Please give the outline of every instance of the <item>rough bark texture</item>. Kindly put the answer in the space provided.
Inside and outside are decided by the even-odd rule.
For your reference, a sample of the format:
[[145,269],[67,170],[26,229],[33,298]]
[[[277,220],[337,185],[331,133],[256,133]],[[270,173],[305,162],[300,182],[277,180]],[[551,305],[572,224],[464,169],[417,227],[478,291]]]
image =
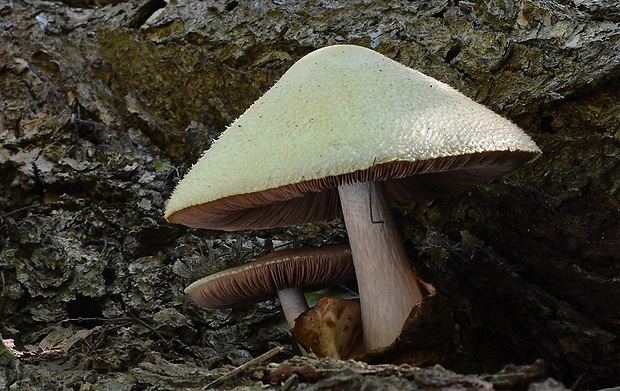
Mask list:
[[[524,0],[360,2],[316,1],[258,1],[66,0],[62,2],[11,0],[0,3],[0,334],[22,352],[21,365],[3,362],[0,384],[13,384],[13,389],[88,389],[88,384],[115,389],[195,388],[276,345],[286,346],[290,357],[290,337],[273,301],[243,310],[205,312],[195,308],[181,292],[191,275],[264,254],[275,240],[307,245],[342,243],[346,237],[341,222],[235,235],[189,230],[167,224],[162,218],[163,205],[178,179],[219,133],[277,80],[302,55],[327,44],[350,43],[366,46],[449,84],[521,125],[537,142],[545,155],[505,179],[455,196],[408,208],[397,217],[412,261],[424,279],[434,284],[452,310],[457,327],[453,356],[443,365],[461,373],[497,372],[506,364],[529,364],[543,358],[549,375],[567,385],[588,390],[620,384],[620,103],[620,7],[615,0]],[[375,386],[394,375],[401,389],[429,388],[431,372],[421,377],[394,367],[388,376],[375,376],[381,369],[334,372],[315,379],[305,371],[280,371],[280,376],[244,376],[234,385],[320,388],[317,382],[332,381],[325,388]],[[205,381],[191,383],[191,373],[199,373]],[[310,368],[336,363],[313,360]],[[521,386],[543,379],[540,372]],[[482,383],[453,383],[486,389]],[[550,381],[533,387],[562,387]]]

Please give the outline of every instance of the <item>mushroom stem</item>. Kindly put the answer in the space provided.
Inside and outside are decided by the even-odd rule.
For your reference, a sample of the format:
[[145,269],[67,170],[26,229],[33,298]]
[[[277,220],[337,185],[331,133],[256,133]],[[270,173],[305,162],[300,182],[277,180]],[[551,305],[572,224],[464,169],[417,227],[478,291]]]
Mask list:
[[277,291],[278,296],[286,319],[291,329],[295,326],[295,320],[300,314],[309,309],[308,305],[302,290],[300,287],[295,287]]
[[412,309],[423,297],[410,264],[391,209],[387,200],[382,182],[358,182],[338,186],[339,192],[359,288],[364,347],[366,352],[388,346],[395,340]]

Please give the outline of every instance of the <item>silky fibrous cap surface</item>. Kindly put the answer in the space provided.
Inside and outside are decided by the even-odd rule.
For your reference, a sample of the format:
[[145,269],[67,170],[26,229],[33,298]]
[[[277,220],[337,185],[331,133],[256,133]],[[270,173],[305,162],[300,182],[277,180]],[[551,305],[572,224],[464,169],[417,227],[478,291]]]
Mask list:
[[[267,207],[264,213],[279,213],[275,204],[302,197],[309,193],[320,192],[343,180],[365,180],[348,174],[371,171],[375,168],[397,166],[396,173],[385,172],[386,178],[436,171],[449,171],[453,156],[473,157],[472,167],[491,164],[480,156],[492,152],[501,157],[497,177],[535,157],[540,151],[530,137],[514,124],[443,83],[400,64],[370,49],[352,45],[335,45],[316,50],[298,61],[259,99],[220,136],[178,185],[167,205],[166,218],[174,222],[214,229],[238,229],[225,223],[230,208],[246,208]],[[223,215],[209,223],[207,216],[203,221],[182,211],[200,205],[192,214],[209,213],[208,204],[214,207],[213,213]],[[257,204],[243,204],[240,195],[250,195]],[[302,217],[302,212],[285,211],[299,216],[289,216],[283,224]],[[521,159],[513,166],[507,160],[512,152]],[[235,215],[236,224],[244,228],[242,215]],[[303,202],[295,201],[291,208],[304,207]],[[257,228],[262,226],[256,221],[246,228]],[[457,167],[471,164],[457,159]],[[443,163],[427,165],[422,163],[436,160]],[[328,208],[337,209],[330,200],[321,200],[329,203]],[[417,169],[404,169],[408,162]],[[301,183],[310,183],[307,187],[294,187]],[[270,189],[279,189],[274,196],[273,191],[260,195]],[[278,226],[275,221],[264,226]]]

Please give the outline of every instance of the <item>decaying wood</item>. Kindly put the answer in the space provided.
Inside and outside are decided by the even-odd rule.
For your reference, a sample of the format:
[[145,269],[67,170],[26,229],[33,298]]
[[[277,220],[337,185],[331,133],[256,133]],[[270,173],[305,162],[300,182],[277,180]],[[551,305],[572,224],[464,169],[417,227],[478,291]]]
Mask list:
[[[218,268],[262,255],[283,242],[317,246],[344,243],[347,235],[340,222],[231,234],[186,230],[162,220],[163,206],[178,179],[218,135],[297,60],[314,49],[337,42],[364,45],[449,84],[519,124],[541,147],[544,156],[506,178],[471,191],[402,210],[396,217],[411,260],[421,277],[435,286],[452,312],[456,336],[453,353],[442,365],[457,373],[497,373],[508,364],[527,365],[543,359],[548,376],[581,390],[620,385],[620,276],[617,253],[620,248],[620,76],[620,8],[616,1],[493,0],[474,2],[440,0],[423,2],[237,1],[64,0],[59,2],[14,0],[0,3],[0,333],[21,351],[32,351],[60,321],[65,329],[98,331],[74,342],[69,353],[23,365],[21,377],[5,376],[16,388],[59,389],[97,387],[119,389],[130,383],[143,387],[198,388],[278,344],[286,347],[283,355],[293,356],[290,335],[273,301],[240,310],[204,311],[194,307],[182,293],[189,280],[172,272],[175,262]],[[387,377],[357,372],[332,374],[315,369],[317,365],[338,366],[344,363],[318,360],[307,364],[325,378],[307,385],[303,371],[281,381],[311,389],[322,381],[353,386],[384,384]],[[132,322],[102,331],[107,322],[93,320],[90,325],[65,319],[123,317],[129,310],[153,329]],[[264,387],[270,368],[262,375],[243,374],[235,386]],[[394,381],[405,389],[415,383],[414,369],[394,369]],[[502,380],[479,377],[471,386],[499,388]],[[192,370],[203,379],[187,380]]]

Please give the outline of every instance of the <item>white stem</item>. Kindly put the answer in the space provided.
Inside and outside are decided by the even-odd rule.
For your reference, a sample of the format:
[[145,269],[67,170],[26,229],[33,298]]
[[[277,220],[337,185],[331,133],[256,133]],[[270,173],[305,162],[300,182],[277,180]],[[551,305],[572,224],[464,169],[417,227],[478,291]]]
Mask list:
[[278,291],[278,296],[286,319],[291,329],[295,326],[295,320],[300,314],[309,309],[306,299],[301,288],[297,287],[295,288],[290,288]]
[[414,306],[423,298],[398,231],[392,211],[387,201],[382,182],[366,182],[340,185],[339,192],[355,268],[359,290],[365,352],[390,345],[399,334],[404,323]]

